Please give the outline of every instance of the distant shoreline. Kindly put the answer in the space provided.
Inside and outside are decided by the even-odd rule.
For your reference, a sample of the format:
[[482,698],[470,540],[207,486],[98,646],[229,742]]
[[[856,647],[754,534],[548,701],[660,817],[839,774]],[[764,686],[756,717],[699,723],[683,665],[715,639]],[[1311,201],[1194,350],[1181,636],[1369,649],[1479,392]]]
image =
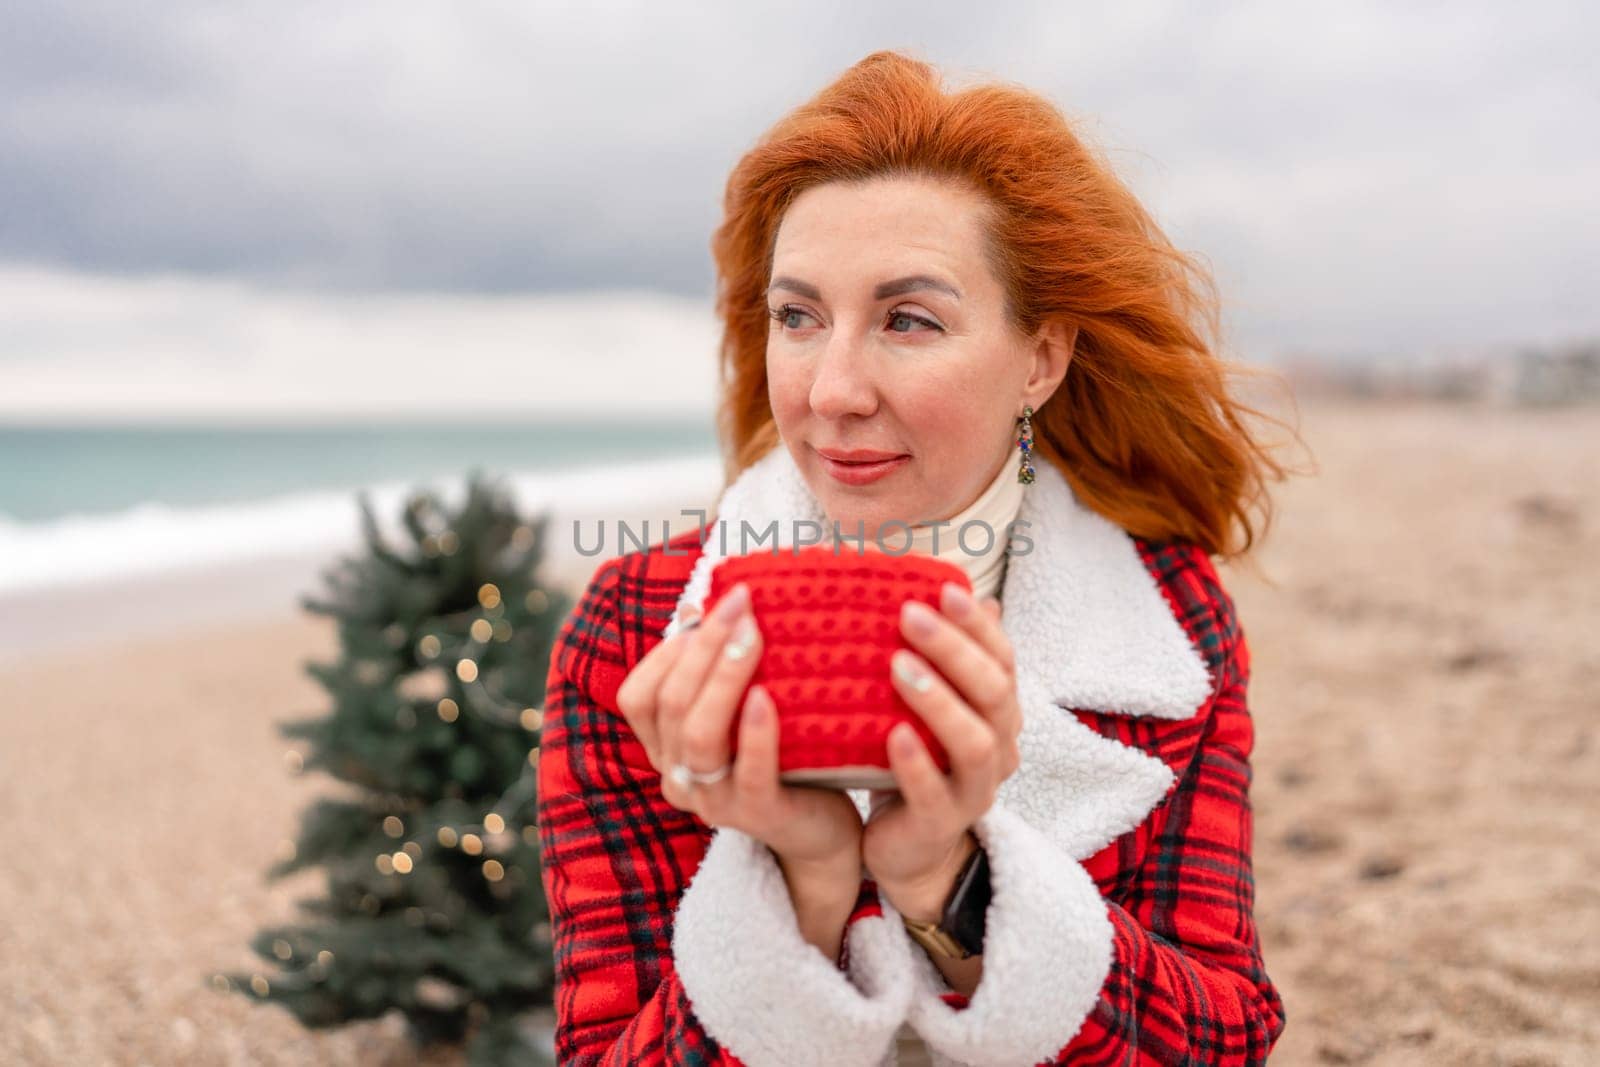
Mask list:
[[[28,572],[27,551],[13,551],[0,575],[0,663],[13,663],[36,655],[131,637],[239,622],[289,618],[300,612],[299,597],[322,589],[321,572],[342,556],[363,551],[353,493],[336,507],[280,513],[272,535],[253,528],[248,513],[224,518],[192,531],[193,544],[167,543],[142,559],[117,558],[139,550],[137,532],[114,524],[76,539],[76,546],[34,545],[31,551],[56,573]],[[581,554],[571,535],[574,526],[590,532],[601,519],[661,519],[690,530],[695,519],[680,516],[680,509],[711,509],[720,485],[720,462],[713,456],[548,475],[508,476],[505,481],[521,513],[531,520],[546,514],[551,522],[543,568],[548,583],[566,589],[580,588],[604,559]],[[405,486],[374,496],[374,514],[385,537],[398,546],[409,541],[397,528],[396,504]],[[458,498],[455,492],[443,494],[447,505]],[[71,571],[76,561],[88,575]]]

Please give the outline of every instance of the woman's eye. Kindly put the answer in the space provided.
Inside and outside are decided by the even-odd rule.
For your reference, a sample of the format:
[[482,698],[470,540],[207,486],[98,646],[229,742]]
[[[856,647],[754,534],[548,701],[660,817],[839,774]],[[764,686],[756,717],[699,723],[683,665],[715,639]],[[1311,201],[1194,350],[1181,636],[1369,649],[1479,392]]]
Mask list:
[[[904,311],[891,312],[889,320],[891,324],[899,320],[908,320],[933,330],[941,330],[937,324],[926,318]],[[891,332],[912,332],[907,330],[896,330],[891,327]]]
[[787,320],[796,315],[809,317],[805,312],[792,305],[784,305],[775,309],[769,309],[769,316],[782,327],[787,328],[793,325]]

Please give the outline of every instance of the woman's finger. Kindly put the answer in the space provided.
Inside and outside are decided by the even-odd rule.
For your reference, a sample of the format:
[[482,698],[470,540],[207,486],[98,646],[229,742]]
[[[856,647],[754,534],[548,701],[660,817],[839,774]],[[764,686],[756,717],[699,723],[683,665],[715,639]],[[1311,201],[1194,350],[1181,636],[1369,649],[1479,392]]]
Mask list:
[[[1015,681],[980,641],[958,624],[920,601],[909,600],[902,606],[901,628],[912,647],[935,665],[976,711],[999,728],[999,717],[1009,708],[1015,689]],[[982,614],[974,605],[973,614]]]
[[954,794],[948,782],[919,736],[909,724],[901,723],[890,732],[888,747],[891,769],[910,816],[921,824],[929,836],[937,836],[947,833],[950,827],[960,822],[960,815]]
[[1015,655],[1010,641],[1000,624],[1000,606],[998,600],[987,596],[984,601],[994,606],[986,608],[978,603],[969,591],[954,582],[946,582],[941,586],[940,611],[988,651],[1007,675],[1015,675]]
[[739,725],[739,745],[732,772],[733,789],[738,802],[748,815],[769,811],[778,793],[778,733],[775,706],[770,695],[762,685],[752,685],[745,697]]
[[970,594],[956,583],[945,583],[941,588],[941,613],[988,651],[1006,677],[1007,696],[996,706],[985,704],[983,694],[969,694],[969,699],[1003,736],[1015,736],[1022,728],[1021,708],[1016,701],[1016,668],[1014,648],[1001,623],[1003,609],[1000,600],[991,594],[977,602],[977,611],[968,612],[967,605],[971,600]]
[[748,606],[734,626],[732,635],[722,646],[721,653],[714,661],[677,738],[677,750],[670,757],[704,774],[729,763],[732,724],[740,701],[755,671],[763,648],[760,631]]
[[958,791],[986,789],[997,772],[997,738],[995,732],[939,675],[925,659],[908,650],[896,650],[891,660],[891,674],[895,686],[907,703],[929,727],[949,755]]
[[691,810],[709,825],[745,828],[760,825],[768,819],[778,787],[778,746],[774,707],[769,694],[758,684],[745,693],[739,727],[739,750],[728,774],[715,783],[697,784],[688,788]]
[[[689,632],[688,642],[672,671],[661,683],[658,695],[657,727],[659,731],[662,756],[668,769],[679,760],[679,734],[713,665],[732,633],[734,625],[749,603],[749,589],[741,582],[719,602],[714,610]],[[703,767],[696,770],[711,771],[712,767]]]
[[616,698],[619,710],[645,749],[653,765],[661,768],[657,720],[658,686],[682,653],[687,643],[687,634],[679,631],[658,644],[638,662],[619,687]]
[[680,783],[670,772],[670,766],[662,766],[660,777],[660,790],[664,799],[675,808],[693,813],[698,799],[697,794],[701,788],[691,783]]

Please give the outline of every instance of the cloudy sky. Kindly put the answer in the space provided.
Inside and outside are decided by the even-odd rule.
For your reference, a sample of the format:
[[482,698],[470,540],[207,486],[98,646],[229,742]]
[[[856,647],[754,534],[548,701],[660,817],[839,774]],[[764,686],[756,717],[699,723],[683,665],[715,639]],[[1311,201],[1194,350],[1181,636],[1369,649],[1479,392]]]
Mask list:
[[0,415],[417,410],[444,405],[520,408],[606,402],[621,410],[709,408],[715,337],[709,240],[728,168],[771,122],[874,48],[905,48],[942,66],[953,84],[997,77],[1046,94],[1100,144],[1180,246],[1202,254],[1216,270],[1238,356],[1265,363],[1294,350],[1408,359],[1427,352],[1599,334],[1600,80],[1592,56],[1600,9],[1586,3],[1380,4],[901,4],[345,2],[165,2],[158,5],[8,0],[0,45]]

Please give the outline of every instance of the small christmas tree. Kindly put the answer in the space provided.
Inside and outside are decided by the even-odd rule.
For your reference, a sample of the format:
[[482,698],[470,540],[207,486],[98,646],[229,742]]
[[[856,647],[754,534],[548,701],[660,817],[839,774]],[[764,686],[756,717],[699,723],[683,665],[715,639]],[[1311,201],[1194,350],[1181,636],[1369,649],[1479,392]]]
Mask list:
[[540,585],[536,573],[544,551],[546,518],[522,521],[504,494],[472,472],[462,507],[449,515],[432,493],[413,494],[402,516],[411,543],[402,552],[384,543],[365,493],[359,497],[367,555],[343,560],[324,573],[329,598],[302,597],[304,609],[337,618],[342,653],[335,663],[308,663],[306,669],[329,691],[333,710],[316,718],[279,724],[283,735],[306,743],[303,770],[321,770],[356,788],[354,797],[318,801],[306,813],[293,850],[267,872],[273,880],[318,864],[326,869],[326,896],[300,901],[308,924],[265,929],[252,941],[255,952],[279,969],[272,975],[216,975],[214,984],[287,1007],[307,1026],[321,1029],[399,1009],[418,1045],[467,1041],[469,1064],[549,1062],[551,1047],[528,1039],[525,1012],[550,1006],[555,985],[549,919],[540,873],[536,816],[537,743],[549,656],[571,600]]

